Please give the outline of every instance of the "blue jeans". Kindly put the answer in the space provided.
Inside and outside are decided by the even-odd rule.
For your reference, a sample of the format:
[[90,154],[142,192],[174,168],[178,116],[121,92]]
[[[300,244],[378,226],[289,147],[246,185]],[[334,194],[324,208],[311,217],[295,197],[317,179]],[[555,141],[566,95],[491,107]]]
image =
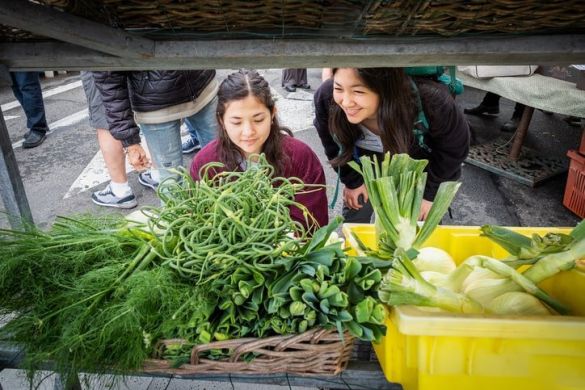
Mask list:
[[25,112],[27,119],[27,129],[38,131],[44,133],[48,131],[48,127],[45,114],[42,92],[39,80],[38,72],[10,72],[12,83],[12,89],[17,99]]
[[204,108],[197,113],[189,117],[185,118],[185,122],[192,138],[198,140],[202,148],[217,137],[217,122],[216,118],[217,102],[217,97],[214,97]]
[[[141,124],[139,125],[145,137],[155,167],[159,170],[161,182],[167,178],[175,176],[168,170],[182,166],[183,158],[181,144],[180,128],[181,120],[175,120],[158,124]],[[199,141],[203,147],[217,136],[217,124],[215,119],[215,115],[217,103],[217,97],[210,101],[202,110],[184,119],[196,130]]]

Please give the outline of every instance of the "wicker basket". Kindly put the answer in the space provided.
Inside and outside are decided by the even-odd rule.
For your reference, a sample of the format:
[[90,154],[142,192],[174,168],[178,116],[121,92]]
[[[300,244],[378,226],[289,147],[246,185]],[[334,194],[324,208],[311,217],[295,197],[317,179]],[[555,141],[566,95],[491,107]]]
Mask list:
[[[144,368],[144,372],[188,375],[200,373],[248,373],[253,374],[286,373],[312,375],[336,375],[345,369],[352,353],[353,337],[346,332],[342,341],[337,331],[315,328],[301,334],[285,336],[277,336],[265,338],[246,338],[223,341],[194,346],[191,355],[190,363],[174,369],[170,362],[161,358],[167,345],[175,345],[185,341],[178,339],[160,341],[156,348],[156,359],[146,360]],[[213,349],[226,349],[230,351],[230,357],[224,360],[213,360],[200,357],[202,353]],[[242,359],[250,353],[255,353],[256,357],[248,363]]]

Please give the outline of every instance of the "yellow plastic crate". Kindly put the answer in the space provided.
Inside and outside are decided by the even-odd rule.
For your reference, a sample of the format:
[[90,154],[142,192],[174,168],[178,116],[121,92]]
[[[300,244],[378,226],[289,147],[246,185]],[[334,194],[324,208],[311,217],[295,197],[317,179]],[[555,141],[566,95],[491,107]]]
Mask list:
[[[392,308],[386,320],[387,333],[380,343],[373,345],[383,371],[388,381],[401,383],[405,390],[459,390],[513,390],[585,389],[585,273],[575,270],[559,274],[540,285],[544,290],[564,303],[572,310],[574,316],[502,317],[434,312],[411,306]],[[472,255],[481,254],[499,258],[508,256],[505,251],[485,237],[480,237],[480,227],[440,226],[424,245],[442,248],[451,254],[457,264]],[[345,224],[343,230],[346,238],[350,229],[369,247],[376,247],[374,226],[366,224]],[[512,228],[517,232],[528,235],[535,233],[542,234],[551,231],[568,233],[570,228]]]

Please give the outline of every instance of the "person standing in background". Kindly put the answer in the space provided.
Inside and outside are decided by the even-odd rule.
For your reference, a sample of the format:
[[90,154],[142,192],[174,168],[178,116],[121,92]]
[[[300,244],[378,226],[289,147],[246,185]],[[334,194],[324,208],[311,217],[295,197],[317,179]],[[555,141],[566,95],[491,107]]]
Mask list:
[[[499,115],[499,108],[500,96],[491,92],[487,92],[482,101],[478,106],[471,108],[465,108],[464,113],[477,116],[492,115]],[[502,125],[500,129],[505,132],[512,132],[516,131],[524,111],[525,107],[523,104],[516,102],[514,107],[514,111],[511,119]]]
[[29,130],[24,137],[23,148],[33,148],[38,146],[44,142],[49,129],[47,124],[44,105],[38,72],[10,72],[13,92],[23,109],[27,118],[27,127]]
[[282,79],[281,83],[282,87],[284,87],[286,91],[291,92],[295,92],[297,87],[304,89],[310,89],[310,86],[307,81],[307,68],[291,69],[283,69],[282,74]]
[[[216,95],[218,86],[215,77],[215,70],[167,70],[169,71],[94,72],[96,84],[101,93],[111,133],[115,138],[120,140],[128,152],[129,161],[137,171],[143,171],[139,175],[139,183],[155,190],[161,180],[174,176],[171,170],[183,165],[180,129],[182,118],[196,130],[199,141],[203,147],[217,136],[217,127],[215,116],[217,101]],[[145,171],[151,165],[140,143],[139,130],[143,131],[156,170]]]
[[86,71],[81,71],[81,77],[82,83],[88,104],[90,126],[96,129],[97,137],[100,150],[103,156],[106,167],[111,179],[110,183],[102,190],[98,191],[92,193],[92,201],[97,204],[102,206],[127,209],[136,207],[137,203],[136,198],[128,182],[125,164],[126,155],[121,141],[114,138],[110,133],[105,111],[101,95],[95,84],[93,73]]

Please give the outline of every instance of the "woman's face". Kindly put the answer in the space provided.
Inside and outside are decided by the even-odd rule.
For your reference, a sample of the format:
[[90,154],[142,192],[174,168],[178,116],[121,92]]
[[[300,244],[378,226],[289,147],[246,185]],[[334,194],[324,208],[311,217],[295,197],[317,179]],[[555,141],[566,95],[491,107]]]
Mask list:
[[244,152],[245,157],[249,157],[250,154],[258,154],[262,152],[263,146],[268,138],[270,132],[273,115],[266,106],[253,96],[250,95],[243,99],[232,101],[227,104],[222,120],[223,125],[231,141]]
[[339,68],[335,73],[333,77],[334,85],[334,92],[333,94],[335,102],[343,109],[349,122],[353,124],[357,124],[366,121],[376,123],[377,119],[377,112],[379,105],[379,95],[367,87],[354,68]]

